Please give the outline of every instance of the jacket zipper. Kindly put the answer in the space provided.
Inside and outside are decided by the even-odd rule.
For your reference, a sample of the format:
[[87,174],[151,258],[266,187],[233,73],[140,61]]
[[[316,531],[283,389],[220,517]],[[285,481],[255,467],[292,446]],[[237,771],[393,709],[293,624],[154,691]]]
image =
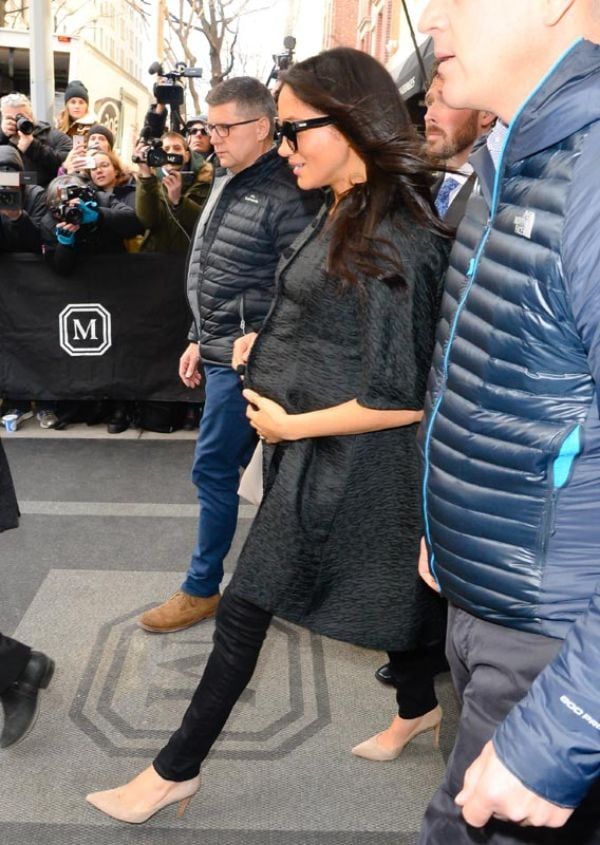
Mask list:
[[[429,451],[433,427],[446,390],[451,350],[459,319],[475,279],[483,251],[487,242],[498,207],[501,178],[504,174],[506,151],[515,127],[526,107],[556,69],[582,39],[578,39],[553,65],[526,100],[522,104],[510,124],[504,142],[496,171],[490,213],[475,256],[470,261],[466,276],[470,280],[457,307],[448,338],[443,363],[440,390],[427,429],[424,447],[424,470],[422,488],[422,502],[426,540],[431,550],[431,535],[427,511],[427,490],[429,475]],[[430,560],[430,570],[439,586],[439,582],[435,569],[435,556],[432,552]]]
[[244,297],[244,293],[242,293],[240,297],[239,307],[240,321],[240,328],[243,336],[246,334],[245,308]]

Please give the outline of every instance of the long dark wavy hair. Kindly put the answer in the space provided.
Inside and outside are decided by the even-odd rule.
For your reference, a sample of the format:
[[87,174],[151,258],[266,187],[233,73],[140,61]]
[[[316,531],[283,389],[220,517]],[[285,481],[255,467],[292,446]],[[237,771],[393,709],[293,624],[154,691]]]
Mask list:
[[[361,276],[381,275],[381,265],[375,261],[384,243],[389,260],[390,243],[375,234],[384,218],[393,216],[395,229],[422,227],[445,236],[450,234],[437,217],[431,198],[432,168],[420,155],[420,144],[406,108],[392,77],[378,61],[366,53],[350,48],[334,48],[298,63],[282,75],[282,84],[290,87],[298,98],[315,109],[333,118],[338,129],[346,138],[366,166],[367,181],[351,187],[341,199],[331,220],[331,239],[327,270],[332,276],[349,283],[359,283]],[[392,243],[394,273],[385,281],[402,285],[404,274],[401,255]]]

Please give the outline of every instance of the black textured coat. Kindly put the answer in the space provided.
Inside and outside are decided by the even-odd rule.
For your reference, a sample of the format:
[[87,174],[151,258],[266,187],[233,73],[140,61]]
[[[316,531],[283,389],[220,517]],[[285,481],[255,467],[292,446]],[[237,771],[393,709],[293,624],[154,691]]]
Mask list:
[[1,441],[0,442],[0,531],[16,527],[18,523],[19,512],[13,484],[8,463]]
[[[196,230],[192,240],[187,272],[189,298],[196,325],[189,338],[199,340],[203,362],[230,366],[233,341],[243,334],[260,328],[272,302],[277,264],[282,253],[313,219],[321,204],[323,196],[320,191],[300,191],[287,164],[273,147],[249,167],[241,171],[228,181],[208,221],[198,221],[203,231]],[[216,172],[213,190],[220,179],[225,178],[226,171],[220,169]]]
[[[265,477],[265,495],[237,565],[231,587],[235,593],[281,617],[328,636],[383,650],[403,650],[439,638],[443,605],[418,577],[417,564],[421,533],[420,478],[415,425],[372,433],[307,439],[266,447],[270,461]],[[341,286],[324,273],[328,244],[325,210],[286,253],[290,255],[281,261],[275,302],[254,345],[246,376],[250,387],[281,404],[291,414],[331,407],[355,399],[365,407],[380,409],[421,409],[433,346],[434,330],[447,254],[446,244],[428,233],[414,230],[404,219],[405,232],[390,223],[380,233],[398,247],[406,268],[406,287],[391,287],[379,278],[366,279],[362,287]]]

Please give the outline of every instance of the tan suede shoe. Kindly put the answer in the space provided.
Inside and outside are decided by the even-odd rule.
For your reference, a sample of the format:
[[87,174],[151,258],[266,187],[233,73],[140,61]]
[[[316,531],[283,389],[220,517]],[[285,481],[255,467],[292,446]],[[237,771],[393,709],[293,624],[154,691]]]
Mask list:
[[160,605],[147,611],[139,617],[138,624],[146,631],[158,633],[168,633],[185,629],[205,619],[215,615],[220,598],[218,593],[209,597],[198,597],[190,595],[182,591],[178,591],[166,601]]

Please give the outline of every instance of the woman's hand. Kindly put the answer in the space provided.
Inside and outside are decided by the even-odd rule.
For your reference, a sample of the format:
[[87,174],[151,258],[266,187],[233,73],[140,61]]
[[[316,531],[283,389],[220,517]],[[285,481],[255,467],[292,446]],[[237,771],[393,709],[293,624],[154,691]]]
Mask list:
[[80,148],[74,148],[69,153],[63,163],[63,167],[68,175],[86,170],[87,160],[87,155],[85,151]]
[[252,427],[257,431],[258,435],[268,443],[273,444],[286,440],[297,439],[292,435],[291,424],[293,416],[288,414],[282,407],[272,400],[264,397],[249,389],[245,389],[242,394],[249,403],[246,413]]
[[249,355],[258,333],[254,332],[242,336],[235,341],[233,345],[232,363],[231,364],[232,368],[237,371],[238,366],[245,366],[248,360]]
[[75,224],[64,222],[59,222],[57,225],[57,229],[60,229],[62,231],[75,234],[80,228],[79,224]]
[[437,582],[433,576],[430,569],[427,545],[424,536],[421,541],[420,551],[418,565],[418,571],[420,576],[430,588],[439,593],[440,593],[440,588]]

